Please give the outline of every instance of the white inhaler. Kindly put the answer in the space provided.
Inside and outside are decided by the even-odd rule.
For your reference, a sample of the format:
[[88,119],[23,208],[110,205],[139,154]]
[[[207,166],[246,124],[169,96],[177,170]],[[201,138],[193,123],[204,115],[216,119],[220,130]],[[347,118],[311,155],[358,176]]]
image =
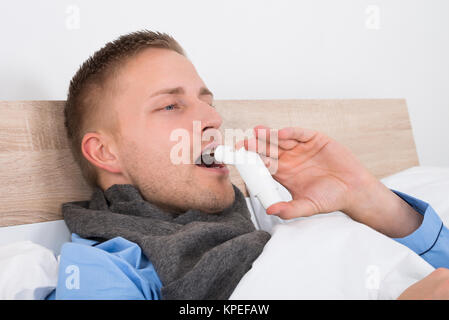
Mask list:
[[214,158],[219,162],[226,164],[234,165],[240,174],[250,192],[256,197],[258,198],[265,210],[270,206],[276,203],[284,201],[279,193],[279,189],[264,162],[256,152],[248,151],[243,147],[235,151],[231,147],[224,145],[219,145],[214,151]]

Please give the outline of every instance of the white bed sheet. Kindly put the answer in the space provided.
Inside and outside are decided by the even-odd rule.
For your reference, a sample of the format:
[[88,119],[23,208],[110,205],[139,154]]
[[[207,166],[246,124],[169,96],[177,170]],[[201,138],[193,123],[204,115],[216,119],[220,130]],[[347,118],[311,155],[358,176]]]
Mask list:
[[[251,197],[254,217],[258,228],[272,233],[272,237],[251,269],[242,279],[230,299],[395,299],[405,289],[431,272],[434,268],[408,248],[370,228],[354,221],[340,212],[322,214],[307,218],[299,218],[292,221],[283,221],[277,218],[267,218],[265,211],[255,199]],[[413,167],[381,180],[389,188],[401,191],[430,203],[447,225],[449,215],[449,168],[435,167]],[[290,194],[282,186],[285,201],[291,199]]]

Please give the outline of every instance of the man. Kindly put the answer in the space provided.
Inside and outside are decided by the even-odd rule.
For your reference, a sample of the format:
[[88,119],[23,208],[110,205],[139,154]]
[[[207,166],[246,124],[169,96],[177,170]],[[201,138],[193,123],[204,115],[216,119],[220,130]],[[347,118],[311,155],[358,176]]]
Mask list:
[[[193,122],[201,123],[200,133],[204,135],[221,127],[222,119],[213,106],[213,97],[178,43],[166,34],[141,31],[122,36],[98,51],[83,64],[72,79],[65,108],[66,126],[73,154],[85,178],[96,189],[90,201],[63,204],[64,218],[70,230],[81,237],[103,241],[121,237],[138,244],[147,258],[153,263],[162,283],[162,299],[226,299],[260,253],[269,238],[269,233],[254,230],[241,194],[230,182],[228,172],[225,166],[208,167],[194,162],[202,155],[190,145],[190,163],[174,163],[172,151],[177,142],[172,139],[172,132],[181,128],[194,140]],[[265,152],[274,144],[271,133],[266,137],[260,133],[268,127],[255,127],[255,139],[263,142],[268,148],[257,149],[270,168],[275,162],[277,169],[273,176],[291,192],[294,201],[274,204],[266,211],[286,219],[340,210],[355,220],[407,245],[413,250],[416,240],[426,244],[433,238],[434,243],[427,246],[423,257],[436,267],[449,267],[446,228],[437,231],[425,221],[442,222],[428,205],[398,192],[391,191],[371,175],[345,147],[321,133],[301,128],[285,128],[277,132],[276,155]],[[441,269],[403,293],[403,298],[446,298],[449,291],[447,269]],[[211,147],[210,141],[202,142],[201,153]],[[237,144],[249,148],[254,141],[246,140]]]

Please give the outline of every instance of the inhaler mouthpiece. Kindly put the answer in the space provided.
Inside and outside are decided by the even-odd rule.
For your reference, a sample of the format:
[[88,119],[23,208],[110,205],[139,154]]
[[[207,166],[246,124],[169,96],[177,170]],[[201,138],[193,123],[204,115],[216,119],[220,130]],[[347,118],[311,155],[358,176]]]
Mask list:
[[234,165],[239,172],[246,185],[249,192],[259,199],[259,200],[265,209],[274,204],[283,201],[275,181],[269,171],[260,157],[256,152],[248,151],[243,147],[235,151],[230,146],[220,145],[214,150],[214,158],[219,162],[227,164]]
[[223,145],[219,145],[214,151],[214,158],[219,162],[226,164],[234,164],[234,152],[230,146]]

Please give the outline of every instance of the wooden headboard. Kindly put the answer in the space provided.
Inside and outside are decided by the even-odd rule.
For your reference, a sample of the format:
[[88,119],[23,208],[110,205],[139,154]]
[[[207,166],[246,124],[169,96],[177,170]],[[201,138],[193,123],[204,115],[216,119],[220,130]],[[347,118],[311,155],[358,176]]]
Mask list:
[[[68,201],[87,200],[91,195],[91,190],[82,178],[69,150],[63,123],[63,101],[0,101],[0,177],[1,181],[0,204],[0,226],[7,226],[34,223],[61,219],[61,204]],[[419,164],[405,99],[383,99],[357,100],[220,100],[214,102],[223,118],[223,128],[238,128],[246,130],[260,123],[276,129],[288,126],[298,126],[321,131],[348,147],[376,177],[381,178]],[[246,194],[245,186],[235,169],[230,167],[231,181]]]

